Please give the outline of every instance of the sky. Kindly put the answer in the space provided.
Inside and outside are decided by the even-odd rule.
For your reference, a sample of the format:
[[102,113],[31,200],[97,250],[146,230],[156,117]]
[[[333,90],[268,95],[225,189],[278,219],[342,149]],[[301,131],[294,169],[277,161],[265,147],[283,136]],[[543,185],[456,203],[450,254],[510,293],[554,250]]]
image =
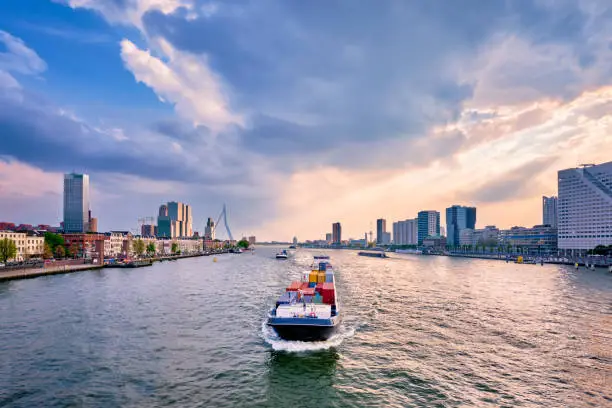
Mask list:
[[452,204],[477,206],[477,227],[494,224],[501,228],[541,224],[541,195],[556,195],[558,170],[583,164],[612,161],[612,3],[607,0],[424,1],[246,0],[19,0],[0,3],[0,221],[58,225],[62,217],[63,172],[90,174],[93,215],[99,217],[99,230],[135,230],[139,218],[156,215],[160,204],[171,200],[192,204],[195,230],[202,230],[207,217],[216,218],[225,202],[233,235],[256,235],[259,240],[322,239],[337,220],[343,224],[343,238],[361,238],[382,217],[391,222],[413,218],[420,209],[441,211]]

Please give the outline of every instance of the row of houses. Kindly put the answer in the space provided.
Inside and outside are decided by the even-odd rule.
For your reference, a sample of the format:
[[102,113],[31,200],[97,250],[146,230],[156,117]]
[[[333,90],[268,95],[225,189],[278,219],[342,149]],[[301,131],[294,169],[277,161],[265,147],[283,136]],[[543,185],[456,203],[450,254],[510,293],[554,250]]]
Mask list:
[[9,259],[9,261],[22,261],[33,258],[42,258],[44,251],[44,235],[37,231],[30,231],[18,232],[10,230],[0,230],[0,239],[7,238],[15,242],[17,253],[15,259]]

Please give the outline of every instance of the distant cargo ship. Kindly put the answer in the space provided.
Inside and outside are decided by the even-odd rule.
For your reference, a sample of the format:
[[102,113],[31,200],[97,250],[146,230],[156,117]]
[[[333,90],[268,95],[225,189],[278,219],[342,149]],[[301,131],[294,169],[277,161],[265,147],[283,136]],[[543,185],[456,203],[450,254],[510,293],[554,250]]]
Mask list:
[[357,254],[360,256],[372,257],[381,258],[387,258],[387,255],[384,253],[386,252],[378,251],[362,251]]
[[268,316],[267,325],[273,328],[280,337],[285,340],[312,341],[324,341],[331,337],[341,321],[336,293],[334,272],[328,256],[316,256],[311,271],[303,273],[301,281],[292,282],[273,307]]

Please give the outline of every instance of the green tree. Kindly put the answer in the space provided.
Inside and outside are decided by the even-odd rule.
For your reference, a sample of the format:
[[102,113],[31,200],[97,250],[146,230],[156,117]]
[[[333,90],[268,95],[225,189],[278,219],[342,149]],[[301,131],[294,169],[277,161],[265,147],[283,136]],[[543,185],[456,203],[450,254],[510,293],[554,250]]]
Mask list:
[[132,248],[135,253],[140,257],[143,254],[145,250],[145,244],[143,240],[141,239],[137,239],[132,242]]
[[9,259],[14,259],[17,254],[17,248],[15,243],[12,239],[6,238],[0,239],[0,260],[5,263]]
[[64,237],[59,234],[57,234],[49,232],[45,232],[44,237],[45,240],[45,244],[48,244],[52,252],[55,252],[55,250],[58,245],[60,246],[64,246],[65,244]]
[[54,253],[57,258],[64,258],[65,256],[65,247],[61,245],[58,245],[55,249]]
[[50,245],[46,242],[45,241],[44,247],[43,258],[45,259],[49,259],[53,257],[53,250],[52,250]]
[[245,239],[241,239],[237,244],[238,247],[246,249],[249,247],[249,242]]
[[175,254],[176,253],[178,252],[178,247],[179,249],[178,243],[174,242],[172,242],[171,247],[171,253]]
[[68,254],[74,258],[79,254],[79,248],[77,243],[72,243],[68,249]]
[[156,246],[155,243],[151,242],[147,245],[146,251],[150,256],[155,255],[156,250]]

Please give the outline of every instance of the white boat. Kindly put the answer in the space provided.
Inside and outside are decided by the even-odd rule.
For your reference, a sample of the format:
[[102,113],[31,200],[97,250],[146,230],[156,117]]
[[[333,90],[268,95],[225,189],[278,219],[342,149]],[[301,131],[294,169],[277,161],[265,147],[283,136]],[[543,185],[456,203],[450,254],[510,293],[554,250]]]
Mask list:
[[288,257],[287,251],[286,250],[282,250],[276,254],[276,259],[287,259]]

